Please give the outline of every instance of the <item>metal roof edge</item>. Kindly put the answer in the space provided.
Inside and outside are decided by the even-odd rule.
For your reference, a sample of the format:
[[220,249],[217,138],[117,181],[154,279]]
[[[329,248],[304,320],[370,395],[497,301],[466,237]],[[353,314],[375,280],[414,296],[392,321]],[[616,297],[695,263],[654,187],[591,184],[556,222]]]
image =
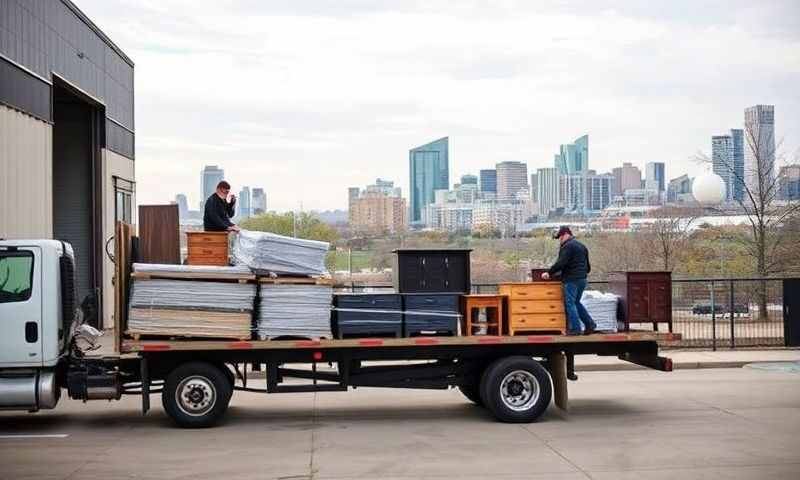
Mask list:
[[127,63],[132,67],[135,67],[134,62],[93,22],[70,0],[60,0],[66,6],[82,21],[89,27],[110,47]]

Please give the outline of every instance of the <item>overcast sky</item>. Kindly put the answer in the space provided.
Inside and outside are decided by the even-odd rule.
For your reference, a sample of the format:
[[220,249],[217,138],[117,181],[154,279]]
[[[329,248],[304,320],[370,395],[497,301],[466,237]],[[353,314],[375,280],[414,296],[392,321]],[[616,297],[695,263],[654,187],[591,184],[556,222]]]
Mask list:
[[643,168],[646,161],[665,161],[668,178],[701,172],[706,168],[689,160],[697,151],[710,151],[710,136],[743,126],[743,108],[758,103],[775,104],[777,138],[784,138],[784,150],[793,157],[800,146],[800,1],[677,1],[647,2],[421,1],[385,2],[361,0],[293,1],[168,1],[76,0],[77,5],[135,61],[137,201],[141,204],[167,202],[184,192],[196,209],[202,167],[208,163],[222,165],[236,192],[243,185],[264,187],[272,210],[347,208],[347,186],[364,186],[378,177],[396,181],[408,193],[408,149],[444,136],[450,136],[450,181],[506,160],[526,161],[530,172],[551,166],[559,145],[590,134],[590,168],[603,172],[627,161]]

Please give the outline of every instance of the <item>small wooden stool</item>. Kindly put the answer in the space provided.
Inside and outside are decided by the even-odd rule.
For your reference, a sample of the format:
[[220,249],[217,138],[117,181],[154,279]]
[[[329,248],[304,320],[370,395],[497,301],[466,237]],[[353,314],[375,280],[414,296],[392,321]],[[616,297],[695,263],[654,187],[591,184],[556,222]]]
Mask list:
[[187,241],[188,253],[187,264],[192,265],[225,266],[229,266],[228,249],[228,232],[187,231]]
[[[503,303],[504,295],[486,294],[472,294],[470,295],[462,295],[462,310],[464,317],[464,327],[463,336],[469,336],[476,335],[473,331],[474,327],[486,326],[486,335],[502,335],[504,330],[503,319]],[[487,318],[487,322],[473,322],[473,311],[478,311],[478,315],[481,308],[486,309]],[[492,312],[494,318],[488,318]]]

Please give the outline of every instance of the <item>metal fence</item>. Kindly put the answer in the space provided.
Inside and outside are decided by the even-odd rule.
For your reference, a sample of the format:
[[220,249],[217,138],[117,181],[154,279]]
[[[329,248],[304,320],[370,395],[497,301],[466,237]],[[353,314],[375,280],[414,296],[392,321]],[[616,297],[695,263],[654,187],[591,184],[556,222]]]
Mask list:
[[[771,347],[784,346],[783,297],[783,279],[734,278],[730,279],[672,279],[672,308],[673,332],[681,334],[682,340],[669,346],[681,347],[724,348]],[[392,285],[349,285],[341,289],[347,291],[378,292],[390,290]],[[497,284],[472,284],[472,293],[497,293]],[[586,289],[608,292],[608,283],[603,281],[592,281]],[[652,324],[631,324],[631,328],[639,330],[652,330]],[[659,324],[659,331],[667,331],[667,324]]]

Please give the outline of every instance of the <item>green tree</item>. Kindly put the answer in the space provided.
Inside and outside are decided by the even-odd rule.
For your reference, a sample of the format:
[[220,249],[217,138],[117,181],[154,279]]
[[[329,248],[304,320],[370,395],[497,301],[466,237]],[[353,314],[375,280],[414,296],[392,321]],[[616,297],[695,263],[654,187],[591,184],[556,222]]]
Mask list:
[[304,212],[297,214],[289,212],[286,213],[267,213],[246,219],[240,223],[240,227],[246,230],[268,232],[288,236],[295,235],[299,238],[322,241],[332,243],[336,241],[339,236],[337,231],[314,215]]

